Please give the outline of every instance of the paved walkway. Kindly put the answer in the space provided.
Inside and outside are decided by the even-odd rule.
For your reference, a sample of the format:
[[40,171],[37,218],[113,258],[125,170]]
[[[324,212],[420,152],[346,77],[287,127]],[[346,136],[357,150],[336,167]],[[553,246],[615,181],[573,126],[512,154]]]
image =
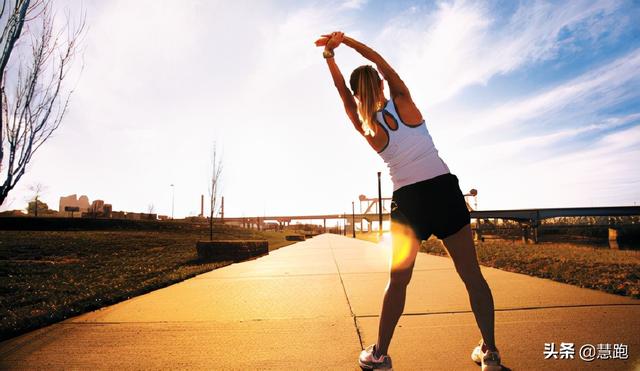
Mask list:
[[[376,341],[378,316],[388,276],[389,248],[334,235],[321,235],[310,240],[285,247],[255,260],[234,264],[150,293],[0,343],[0,369],[90,369],[279,369],[283,370],[312,369],[359,370],[356,361],[361,348]],[[493,291],[497,310],[496,321],[497,341],[503,355],[503,364],[514,370],[554,369],[615,369],[630,370],[640,368],[640,301],[527,276],[483,267],[483,272]],[[448,258],[419,254],[408,293],[406,306],[390,348],[396,370],[480,370],[468,357],[479,336],[464,287]],[[577,348],[586,343],[623,343],[628,345],[629,360],[596,360],[590,363],[579,360],[543,360],[544,343],[573,342]]]

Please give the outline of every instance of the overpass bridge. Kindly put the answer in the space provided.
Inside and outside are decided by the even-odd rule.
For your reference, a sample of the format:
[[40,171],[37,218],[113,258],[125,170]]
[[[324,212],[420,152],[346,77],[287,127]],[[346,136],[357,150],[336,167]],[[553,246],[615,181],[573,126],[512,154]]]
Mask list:
[[[557,217],[577,217],[600,216],[608,217],[629,216],[640,216],[640,206],[611,206],[609,207],[585,207],[563,208],[518,209],[508,210],[470,210],[471,218],[476,220],[495,219],[511,220],[520,223],[523,233],[523,238],[526,242],[530,238],[537,244],[538,238],[538,228],[542,220]],[[282,226],[287,226],[293,221],[305,221],[322,220],[325,232],[327,220],[343,220],[347,223],[353,224],[360,223],[363,231],[363,221],[367,221],[370,228],[374,223],[378,223],[381,215],[383,223],[390,220],[390,213],[383,208],[386,211],[381,214],[375,213],[353,213],[282,216],[240,217],[225,217],[222,221],[240,223],[245,227],[260,229],[268,222],[275,222]],[[475,231],[476,237],[481,238],[482,231],[480,227]]]
[[[265,223],[272,222],[277,222],[279,225],[284,226],[290,225],[291,221],[317,221],[322,220],[324,229],[326,230],[327,226],[326,227],[327,220],[343,220],[350,222],[363,223],[365,220],[371,224],[379,221],[379,214],[364,213],[350,214],[344,213],[342,214],[325,214],[307,215],[285,216],[270,216],[248,217],[225,217],[222,221],[227,222],[243,223],[242,225],[248,228],[255,228],[260,229]],[[387,212],[382,214],[383,221],[389,221],[391,215]]]

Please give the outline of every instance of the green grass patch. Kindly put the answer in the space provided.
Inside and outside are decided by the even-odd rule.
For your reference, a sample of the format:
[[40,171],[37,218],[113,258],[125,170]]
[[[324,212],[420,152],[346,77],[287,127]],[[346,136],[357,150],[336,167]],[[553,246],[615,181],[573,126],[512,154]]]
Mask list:
[[[208,239],[208,228],[182,226],[166,230],[46,231],[0,231],[0,339],[5,339],[67,318],[139,295],[232,263],[233,261],[206,263],[198,261],[195,247],[196,241]],[[214,239],[265,239],[269,241],[269,249],[273,250],[292,243],[285,240],[286,233],[266,231],[260,232],[225,226],[216,226]]]

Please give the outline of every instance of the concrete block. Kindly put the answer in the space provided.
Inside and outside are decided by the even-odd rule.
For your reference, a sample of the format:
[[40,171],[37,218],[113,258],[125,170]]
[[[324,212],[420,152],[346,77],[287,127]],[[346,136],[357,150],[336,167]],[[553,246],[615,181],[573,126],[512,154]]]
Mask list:
[[305,240],[305,236],[303,235],[288,235],[285,237],[287,241],[303,241]]

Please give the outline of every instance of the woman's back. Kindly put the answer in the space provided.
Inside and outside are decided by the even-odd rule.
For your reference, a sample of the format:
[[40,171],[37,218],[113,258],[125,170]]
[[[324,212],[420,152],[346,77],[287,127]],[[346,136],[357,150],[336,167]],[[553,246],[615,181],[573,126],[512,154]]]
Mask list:
[[389,99],[381,111],[377,111],[376,118],[388,136],[388,143],[379,153],[389,168],[394,187],[394,191],[404,186],[445,174],[450,172],[449,168],[440,157],[426,126],[424,120],[417,124],[413,125],[405,123],[399,114],[393,99]]

